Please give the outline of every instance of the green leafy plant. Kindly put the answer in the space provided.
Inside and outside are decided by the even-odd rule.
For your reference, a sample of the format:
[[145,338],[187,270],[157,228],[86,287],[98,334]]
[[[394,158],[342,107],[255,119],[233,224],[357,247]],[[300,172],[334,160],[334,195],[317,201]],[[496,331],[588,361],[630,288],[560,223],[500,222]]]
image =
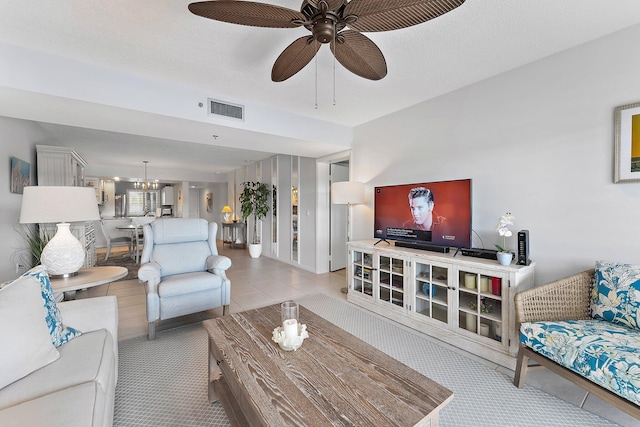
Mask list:
[[48,232],[46,228],[41,228],[34,224],[21,224],[16,229],[23,239],[26,246],[23,251],[24,253],[19,256],[20,263],[28,269],[40,264],[41,255],[44,248],[53,236]]
[[[493,306],[487,303],[486,304],[484,299],[481,299],[480,308],[480,312],[485,314],[488,313],[492,313],[493,311]],[[474,301],[470,302],[469,302],[468,306],[473,310],[476,311],[478,307],[477,308],[477,303]]]
[[242,219],[245,221],[252,215],[254,220],[253,229],[252,243],[257,244],[260,242],[257,233],[257,222],[265,217],[269,210],[268,198],[271,192],[270,188],[264,183],[248,181],[243,183],[243,190],[239,197],[241,208]]

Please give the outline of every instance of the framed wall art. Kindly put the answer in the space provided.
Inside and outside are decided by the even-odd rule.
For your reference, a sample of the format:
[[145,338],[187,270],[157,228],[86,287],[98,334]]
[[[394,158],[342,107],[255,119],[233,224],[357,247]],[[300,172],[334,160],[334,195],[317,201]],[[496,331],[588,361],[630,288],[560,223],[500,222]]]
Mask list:
[[211,192],[207,192],[206,195],[206,210],[207,212],[211,212],[213,207],[213,197]]
[[11,163],[10,168],[11,173],[10,184],[10,192],[15,193],[22,194],[25,187],[30,185],[30,164],[22,160],[15,157],[11,157],[10,162]]
[[616,107],[615,110],[614,118],[615,134],[615,170],[614,183],[640,182],[640,103],[635,103]]

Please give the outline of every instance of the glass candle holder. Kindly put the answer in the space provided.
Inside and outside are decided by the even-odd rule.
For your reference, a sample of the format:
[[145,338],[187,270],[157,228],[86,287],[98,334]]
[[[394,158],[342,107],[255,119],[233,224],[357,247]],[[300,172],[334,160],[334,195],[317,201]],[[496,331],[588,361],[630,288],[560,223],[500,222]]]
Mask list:
[[298,336],[298,324],[299,308],[298,304],[292,301],[286,301],[281,304],[281,311],[282,327],[286,338],[290,339]]

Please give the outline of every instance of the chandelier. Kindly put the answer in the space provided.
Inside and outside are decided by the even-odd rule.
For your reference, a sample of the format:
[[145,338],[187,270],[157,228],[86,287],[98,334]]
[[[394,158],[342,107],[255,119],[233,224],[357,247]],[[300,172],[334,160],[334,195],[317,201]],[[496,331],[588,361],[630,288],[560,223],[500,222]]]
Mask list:
[[134,184],[134,188],[137,189],[141,189],[145,191],[152,189],[154,190],[158,188],[158,182],[159,181],[155,180],[151,183],[148,179],[148,161],[143,161],[144,165],[144,181],[142,182],[141,183],[138,179]]

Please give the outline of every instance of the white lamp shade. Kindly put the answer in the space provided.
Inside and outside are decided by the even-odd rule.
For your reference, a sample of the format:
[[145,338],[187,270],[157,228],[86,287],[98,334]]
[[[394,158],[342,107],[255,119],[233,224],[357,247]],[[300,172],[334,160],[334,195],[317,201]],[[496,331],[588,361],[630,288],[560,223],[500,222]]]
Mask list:
[[51,276],[69,275],[74,273],[84,265],[85,253],[83,245],[71,232],[69,222],[88,221],[100,219],[94,188],[88,187],[32,186],[24,188],[20,219],[20,223],[57,223],[57,232],[42,251],[40,262],[45,266]]
[[90,187],[50,186],[29,186],[24,188],[20,219],[20,223],[53,223],[87,221],[100,219],[94,188]]
[[364,203],[364,183],[351,181],[345,181],[341,182],[336,182],[331,184],[331,196],[333,204],[347,204],[351,205]]

